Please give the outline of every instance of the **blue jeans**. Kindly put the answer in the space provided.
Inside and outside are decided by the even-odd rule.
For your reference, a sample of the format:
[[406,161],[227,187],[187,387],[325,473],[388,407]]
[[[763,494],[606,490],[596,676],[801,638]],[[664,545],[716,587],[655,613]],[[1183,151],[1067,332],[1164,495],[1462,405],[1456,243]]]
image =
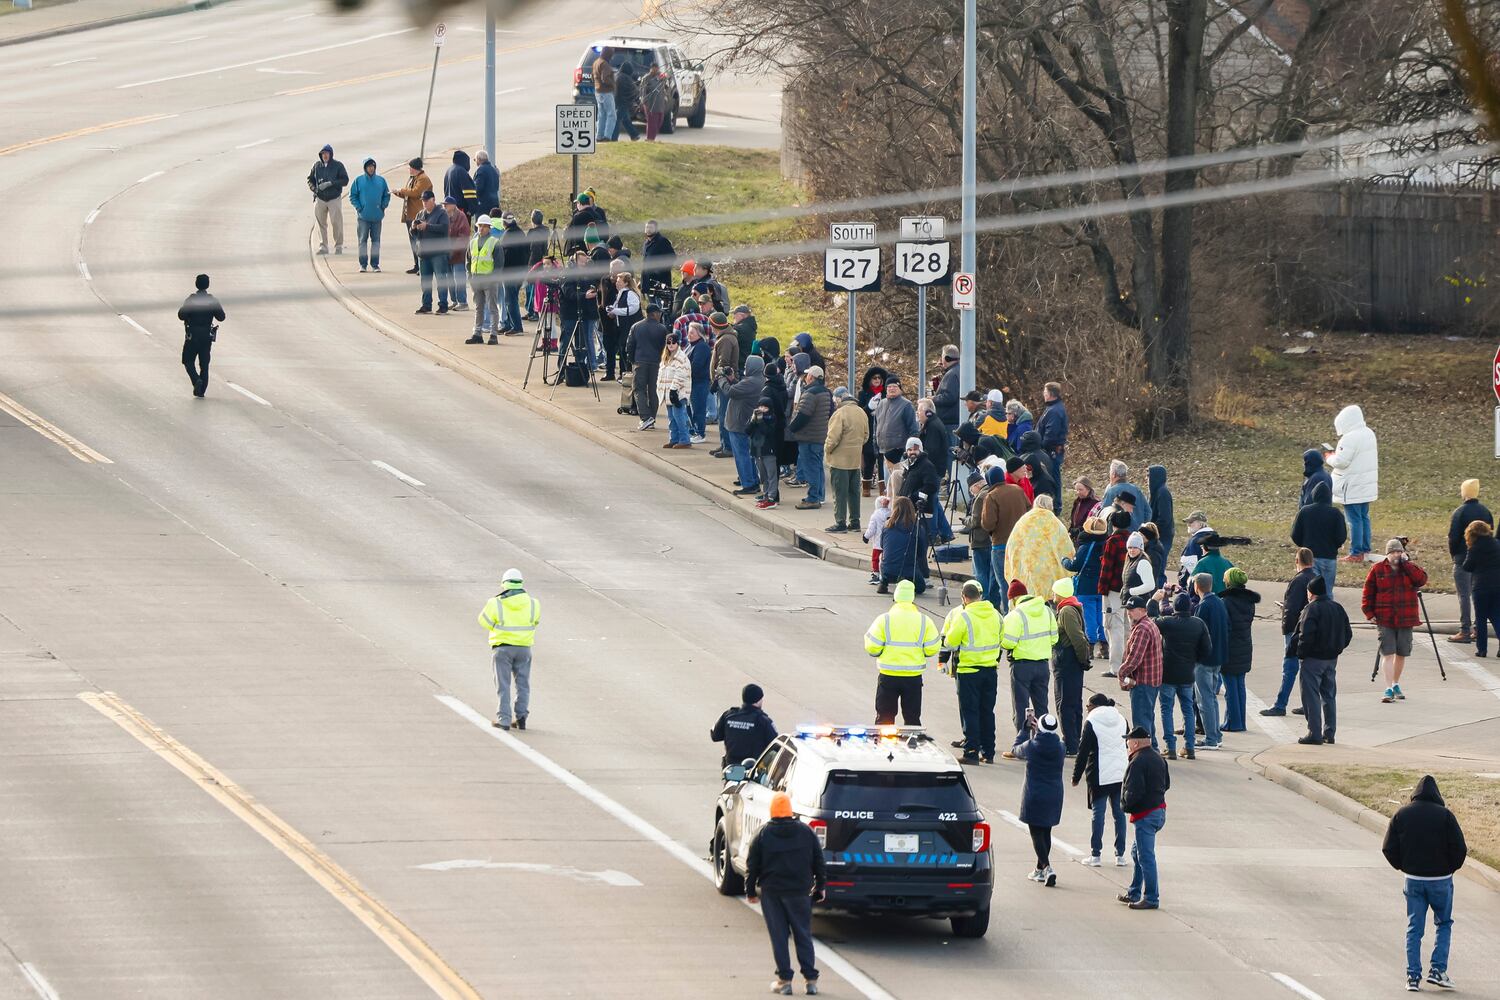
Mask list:
[[593,343],[596,323],[593,319],[584,318],[576,323],[576,328],[571,324],[563,327],[558,351],[559,365],[564,364],[571,360],[569,354],[591,367],[596,369],[602,365],[602,354]]
[[1344,505],[1345,514],[1349,525],[1350,547],[1351,555],[1362,555],[1371,551],[1371,525],[1368,502]]
[[1246,730],[1246,689],[1244,674],[1230,674],[1223,676],[1225,707],[1224,727],[1231,731],[1239,732]]
[[750,455],[748,434],[744,432],[725,431],[731,451],[733,455],[741,489],[747,490],[758,489],[760,485],[758,472]]
[[[1220,714],[1217,696],[1222,683],[1221,667],[1198,664],[1195,668],[1195,678],[1197,693],[1197,701],[1196,706],[1203,722],[1204,730],[1204,746],[1218,746],[1222,740]],[[1188,719],[1186,727],[1191,727],[1192,720]]]
[[1452,921],[1453,881],[1450,877],[1434,880],[1406,878],[1404,891],[1407,907],[1408,922],[1406,939],[1407,969],[1409,977],[1416,978],[1422,975],[1421,944],[1428,909],[1432,910],[1435,929],[1435,939],[1429,968],[1435,971],[1446,972],[1449,954]]
[[710,392],[706,398],[706,420],[712,422],[717,422],[719,414],[720,402],[720,398],[719,394]]
[[975,581],[979,582],[983,590],[983,599],[989,602],[997,608],[1000,606],[995,592],[996,588],[993,570],[991,564],[992,550],[988,548],[971,548],[971,552]]
[[438,293],[439,307],[446,310],[448,305],[449,280],[448,276],[449,266],[448,257],[444,254],[438,255],[425,255],[419,258],[419,273],[421,285],[421,307],[425,310],[430,310],[432,306],[433,290],[435,284]]
[[1283,711],[1287,708],[1289,697],[1298,675],[1299,663],[1294,646],[1297,637],[1293,634],[1285,637],[1285,653],[1282,666],[1282,681],[1273,708]]
[[[942,504],[938,499],[934,497],[931,519],[932,536],[933,540],[951,538],[953,534],[952,528]],[[823,445],[819,445],[820,450]]]
[[1175,750],[1176,744],[1174,709],[1174,701],[1180,705],[1185,724],[1184,731],[1186,750],[1190,752],[1195,751],[1194,696],[1194,686],[1190,684],[1163,684],[1159,690],[1161,720],[1163,729],[1162,736],[1169,750]]
[[523,330],[519,296],[520,287],[518,283],[506,282],[500,287],[500,308],[499,327],[506,330],[519,331]]
[[1082,608],[1086,641],[1096,643],[1104,641],[1102,598],[1099,594],[1085,594],[1077,596]]
[[1132,849],[1132,857],[1135,866],[1129,893],[1133,897],[1151,904],[1159,904],[1159,888],[1155,852],[1156,837],[1165,825],[1166,809],[1157,809],[1135,822],[1135,837]]
[[707,409],[709,397],[709,387],[708,380],[695,378],[691,392],[691,431],[694,436],[701,437],[706,437],[706,427]]
[[680,403],[676,405],[667,404],[669,426],[669,444],[689,444],[690,440],[687,409],[687,403]]
[[996,544],[991,547],[991,560],[992,580],[998,600],[992,603],[1003,613],[1008,612],[1008,582],[1004,575],[1005,567],[1006,545]]
[[1124,856],[1126,848],[1126,817],[1121,806],[1121,784],[1101,786],[1092,804],[1091,854],[1096,857],[1101,855],[1106,812],[1112,815],[1114,827],[1114,852],[1117,857]]
[[1056,494],[1053,499],[1053,511],[1055,515],[1060,517],[1061,513],[1062,496],[1064,485],[1062,477],[1063,454],[1048,452],[1047,457],[1054,482],[1057,486]]
[[450,296],[455,305],[468,305],[468,276],[467,263],[455,263],[450,260],[448,264],[451,290]]
[[617,133],[617,120],[615,99],[616,95],[612,93],[597,93],[596,97],[598,108],[598,121],[596,127],[596,134],[599,141],[612,141]]
[[1156,734],[1155,709],[1161,687],[1155,686],[1147,686],[1137,684],[1130,689],[1131,718],[1132,724],[1147,729],[1151,734],[1153,750],[1159,746]]
[[382,224],[382,220],[368,220],[361,218],[357,220],[358,260],[361,268],[371,265],[378,269],[380,262],[380,247]]
[[797,442],[797,477],[807,484],[808,492],[805,499],[809,502],[821,503],[825,501],[824,442]]
[[1336,580],[1337,564],[1337,558],[1314,558],[1314,569],[1323,579],[1328,590],[1328,594],[1331,598]]

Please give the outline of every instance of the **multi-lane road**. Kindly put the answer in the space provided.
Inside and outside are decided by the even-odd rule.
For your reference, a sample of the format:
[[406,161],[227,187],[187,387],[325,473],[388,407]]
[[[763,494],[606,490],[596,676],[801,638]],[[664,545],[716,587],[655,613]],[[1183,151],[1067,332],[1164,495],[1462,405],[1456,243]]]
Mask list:
[[[308,264],[306,171],[324,141],[354,170],[366,154],[392,165],[411,156],[425,97],[429,36],[385,5],[346,18],[291,0],[242,0],[200,12],[8,47],[0,61],[0,163],[11,208],[0,284],[0,997],[193,998],[740,996],[764,991],[771,965],[756,912],[713,893],[703,864],[718,770],[707,728],[749,679],[764,685],[777,722],[865,720],[874,682],[859,636],[878,608],[861,576],[811,559],[730,514],[394,345],[327,298]],[[984,941],[951,940],[946,923],[819,921],[835,957],[825,985],[830,996],[1234,997],[1368,998],[1397,991],[1402,974],[1400,881],[1380,860],[1376,837],[1261,779],[1223,753],[1176,767],[1162,854],[1164,910],[1131,914],[1112,901],[1128,871],[1064,866],[1057,890],[1027,883],[1029,838],[1002,818],[1019,803],[1019,770],[997,765],[972,775],[982,803],[998,818],[996,916]],[[561,0],[505,26],[499,88],[503,161],[543,154],[582,42],[639,15],[628,3]],[[494,700],[477,610],[513,564],[545,604],[530,731],[501,737],[484,724]],[[1500,705],[1467,673],[1440,691],[1414,684],[1415,721],[1396,731],[1366,690],[1348,698],[1340,737],[1373,745],[1494,718]],[[476,10],[461,10],[452,20],[429,145],[477,148],[480,69]],[[1462,878],[1453,974],[1472,996],[1500,996],[1500,899]],[[178,360],[177,304],[203,269],[229,309],[207,399],[194,400]],[[672,140],[776,144],[775,87],[753,80],[716,83],[708,130]],[[949,682],[931,677],[930,724],[947,738],[957,726]],[[1081,794],[1070,798],[1060,835],[1065,860],[1088,840]],[[1290,738],[1289,726],[1231,739],[1246,754]],[[1277,658],[1260,654],[1250,687],[1268,698]]]

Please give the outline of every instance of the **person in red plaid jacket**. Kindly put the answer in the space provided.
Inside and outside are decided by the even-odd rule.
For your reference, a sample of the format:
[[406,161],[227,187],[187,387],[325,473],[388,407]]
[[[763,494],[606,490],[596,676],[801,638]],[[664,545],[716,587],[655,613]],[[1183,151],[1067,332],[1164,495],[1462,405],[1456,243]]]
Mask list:
[[1150,734],[1153,750],[1158,747],[1155,719],[1156,709],[1163,676],[1162,636],[1155,623],[1148,615],[1146,597],[1130,597],[1126,603],[1126,612],[1131,622],[1129,636],[1124,649],[1123,661],[1119,673],[1120,686],[1130,694],[1132,725],[1145,729]]
[[1402,539],[1394,538],[1386,544],[1386,557],[1372,566],[1363,587],[1362,608],[1365,617],[1378,626],[1380,651],[1387,686],[1381,702],[1388,703],[1405,700],[1399,683],[1406,659],[1412,653],[1413,629],[1422,623],[1418,592],[1428,581],[1426,572],[1410,560]]

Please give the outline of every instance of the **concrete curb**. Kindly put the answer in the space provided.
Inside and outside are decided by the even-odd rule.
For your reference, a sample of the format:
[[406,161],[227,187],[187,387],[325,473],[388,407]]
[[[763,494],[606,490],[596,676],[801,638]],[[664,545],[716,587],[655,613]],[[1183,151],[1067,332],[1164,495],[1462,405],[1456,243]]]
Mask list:
[[136,12],[89,22],[61,26],[20,36],[0,39],[0,48],[117,25],[175,15],[191,11],[208,9],[229,2],[229,0],[195,0],[180,5]]
[[858,569],[868,567],[868,558],[859,553],[830,546],[749,505],[734,503],[725,488],[619,439],[615,434],[528,392],[451,351],[428,342],[385,318],[358,298],[333,273],[327,262],[315,253],[316,238],[310,237],[309,252],[314,272],[326,290],[355,317],[400,344],[568,430],[667,479],[791,543],[812,556],[842,566]]
[[[1258,755],[1239,757],[1243,766],[1273,782],[1297,793],[1339,816],[1357,824],[1375,834],[1383,837],[1389,824],[1389,818],[1341,793],[1281,764],[1260,761]],[[1500,893],[1500,871],[1471,857],[1466,862],[1460,873],[1482,886]]]

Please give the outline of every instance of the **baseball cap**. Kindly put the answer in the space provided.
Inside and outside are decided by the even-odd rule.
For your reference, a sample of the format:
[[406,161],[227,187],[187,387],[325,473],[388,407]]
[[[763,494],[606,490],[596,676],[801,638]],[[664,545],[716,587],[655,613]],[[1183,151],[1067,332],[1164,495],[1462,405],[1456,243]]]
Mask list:
[[1148,605],[1148,601],[1145,596],[1137,595],[1129,598],[1126,602],[1127,609],[1145,609]]
[[1201,510],[1194,510],[1186,518],[1185,523],[1199,522],[1205,524],[1209,521],[1205,512]]
[[1135,726],[1125,733],[1123,738],[1127,740],[1136,739],[1151,739],[1151,733],[1142,726]]
[[807,370],[806,374],[815,378],[820,378],[824,377],[824,373],[821,367],[816,365],[812,365]]
[[975,389],[976,390],[971,390],[963,396],[964,401],[980,402],[984,400],[984,395],[979,390]]

